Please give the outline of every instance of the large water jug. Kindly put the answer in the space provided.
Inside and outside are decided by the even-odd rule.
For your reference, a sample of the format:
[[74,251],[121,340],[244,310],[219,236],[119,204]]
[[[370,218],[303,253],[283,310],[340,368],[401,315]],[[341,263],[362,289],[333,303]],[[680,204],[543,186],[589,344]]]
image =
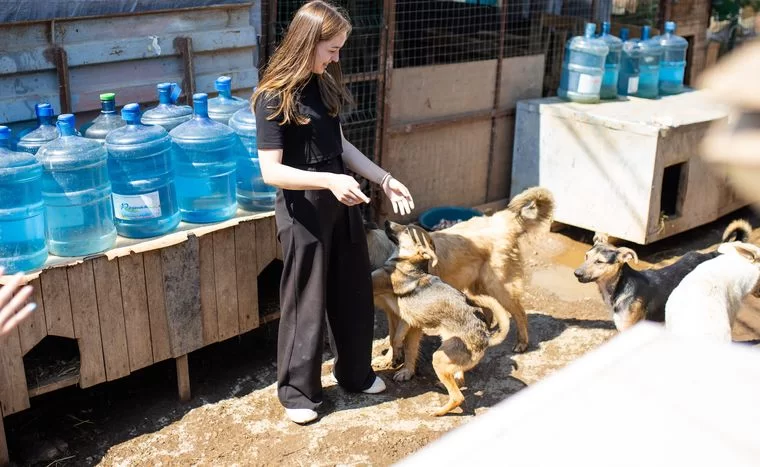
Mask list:
[[16,150],[26,152],[32,154],[36,154],[40,147],[46,143],[59,137],[59,133],[54,123],[53,113],[53,109],[51,105],[47,103],[35,104],[35,109],[38,125],[35,129],[19,134],[19,138],[16,144]]
[[115,93],[105,93],[100,95],[101,105],[101,113],[92,121],[82,127],[80,131],[87,138],[96,140],[104,145],[107,134],[112,130],[123,127],[125,123],[121,117],[116,111]]
[[643,26],[641,38],[639,42],[640,57],[639,62],[639,70],[640,70],[638,91],[635,95],[639,97],[648,98],[657,98],[659,94],[658,87],[660,64],[663,50],[658,41],[650,39],[650,26]]
[[621,62],[618,81],[618,95],[623,96],[634,95],[638,92],[639,80],[639,63],[640,55],[639,42],[634,39],[629,39],[629,30],[626,28],[621,28],[620,37],[623,42],[621,56]]
[[688,41],[682,37],[675,35],[676,26],[674,22],[669,21],[665,23],[665,34],[654,38],[662,48],[663,54],[660,62],[659,81],[659,93],[662,95],[672,95],[681,93],[684,89],[683,85],[686,62],[686,55],[688,47]]
[[256,120],[248,105],[238,111],[230,118],[229,125],[238,135],[238,139],[236,147],[237,165],[237,200],[240,208],[250,211],[265,211],[274,209],[274,205],[276,193],[276,187],[266,184],[262,177],[258,156],[256,140]]
[[191,119],[193,115],[193,111],[192,107],[185,105],[176,105],[176,101],[181,93],[181,88],[175,83],[167,83],[159,83],[157,86],[159,101],[157,106],[144,112],[141,118],[142,123],[146,125],[160,125],[168,132],[177,126]]
[[42,167],[34,155],[24,152],[15,152],[10,150],[11,131],[7,126],[0,126],[0,264],[8,275],[20,272],[27,272],[41,267],[46,261],[48,254],[45,237],[45,222],[42,198]]
[[167,131],[161,126],[156,125],[148,126],[140,123],[140,104],[132,103],[124,106],[120,114],[126,123],[125,127],[114,130],[107,135],[105,144],[108,155],[108,171],[112,186],[112,195],[115,225],[119,235],[132,238],[143,238],[161,235],[173,230],[180,223],[180,216],[175,185],[173,165],[171,159],[171,140]]
[[84,256],[104,251],[113,246],[117,235],[113,221],[113,209],[111,199],[111,185],[108,175],[106,150],[100,142],[75,135],[74,115],[64,114],[58,117],[57,125],[61,137],[42,146],[36,155],[43,167],[42,194],[45,209],[47,240],[49,253],[60,256]]
[[561,98],[580,103],[597,103],[600,99],[600,92],[605,66],[605,62],[609,49],[607,45],[603,40],[593,37],[596,27],[595,23],[586,23],[584,36],[576,36],[569,40],[566,45],[562,66],[562,71],[558,93]]
[[215,121],[226,125],[233,114],[240,109],[249,105],[248,101],[231,95],[231,78],[226,76],[221,76],[215,80],[215,88],[218,92],[218,96],[208,100],[208,113],[210,118]]
[[602,27],[602,34],[598,37],[607,44],[609,50],[605,62],[605,69],[600,90],[600,99],[615,99],[618,94],[617,89],[622,47],[623,42],[617,37],[610,34],[610,22],[603,22]]
[[172,140],[172,150],[178,199],[182,220],[195,223],[217,222],[233,217],[237,210],[236,191],[236,160],[234,152],[236,133],[228,126],[211,120],[208,115],[208,98],[206,93],[196,93],[193,97],[194,115],[193,119],[174,128],[170,133]]

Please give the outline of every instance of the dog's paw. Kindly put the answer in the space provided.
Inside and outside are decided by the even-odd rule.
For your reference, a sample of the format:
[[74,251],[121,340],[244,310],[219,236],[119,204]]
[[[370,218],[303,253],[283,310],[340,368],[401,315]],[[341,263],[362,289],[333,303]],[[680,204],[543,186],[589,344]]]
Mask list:
[[410,369],[406,368],[402,368],[394,374],[393,379],[398,382],[409,381],[414,375],[414,371]]
[[513,351],[516,353],[522,353],[528,350],[529,344],[528,342],[519,342],[513,347]]

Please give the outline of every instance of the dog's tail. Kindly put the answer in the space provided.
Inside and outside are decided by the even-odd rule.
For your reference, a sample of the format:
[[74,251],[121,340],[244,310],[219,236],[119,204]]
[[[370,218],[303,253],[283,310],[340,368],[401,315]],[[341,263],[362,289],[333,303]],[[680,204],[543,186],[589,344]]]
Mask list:
[[741,242],[746,242],[749,238],[752,232],[752,227],[750,223],[743,219],[736,219],[730,223],[724,231],[722,238],[722,243],[738,241]]
[[498,330],[491,335],[488,344],[490,348],[503,342],[508,334],[510,323],[510,315],[507,311],[497,300],[490,296],[486,295],[468,295],[467,297],[473,304],[482,308],[487,308],[491,310],[498,325]]
[[553,215],[555,204],[553,195],[548,189],[540,187],[533,187],[525,190],[513,198],[507,206],[507,210],[513,213],[523,229],[524,234],[541,227],[550,221]]

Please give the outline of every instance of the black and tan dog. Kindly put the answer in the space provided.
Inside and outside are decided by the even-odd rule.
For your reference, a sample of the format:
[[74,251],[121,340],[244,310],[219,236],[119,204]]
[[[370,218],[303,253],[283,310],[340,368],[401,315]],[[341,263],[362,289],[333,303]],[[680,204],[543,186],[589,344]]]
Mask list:
[[[719,255],[715,246],[701,251],[690,251],[671,263],[658,269],[636,270],[629,266],[629,262],[636,263],[638,259],[637,254],[629,248],[612,246],[605,234],[595,234],[593,247],[586,252],[584,263],[573,272],[580,283],[596,282],[598,286],[604,302],[610,310],[616,328],[621,332],[642,320],[665,322],[665,305],[671,293],[684,277],[700,264]],[[723,240],[747,238],[748,233],[744,225],[733,223],[728,226],[723,235]]]
[[505,316],[506,312],[496,300],[487,296],[467,296],[428,271],[435,266],[438,260],[432,240],[425,230],[412,226],[406,227],[394,224],[408,235],[394,236],[398,240],[396,252],[382,267],[373,271],[372,275],[374,295],[395,296],[396,304],[393,308],[402,322],[410,326],[404,344],[405,366],[401,371],[415,371],[405,365],[416,363],[422,330],[429,330],[440,336],[442,343],[433,355],[432,362],[436,375],[447,390],[449,398],[446,404],[434,411],[435,416],[445,415],[465,401],[458,384],[463,382],[465,372],[478,364],[488,347],[501,343],[507,334],[509,321],[499,323],[499,331],[492,334],[489,329],[488,316],[480,306],[489,308],[497,315],[494,310],[501,308],[501,315]]
[[[515,353],[527,350],[529,343],[527,315],[522,305],[523,285],[524,277],[520,239],[525,235],[547,230],[554,210],[554,200],[550,191],[541,187],[531,187],[516,195],[505,208],[489,216],[477,216],[448,228],[430,233],[439,260],[437,266],[431,272],[455,288],[469,294],[482,294],[496,299],[515,322],[517,341],[514,346]],[[399,361],[401,344],[405,331],[405,324],[394,319],[389,308],[394,305],[382,296],[375,295],[375,305],[384,310],[388,316],[391,345],[390,359],[377,360],[377,365],[385,366]],[[395,247],[383,229],[365,228],[371,258],[376,268],[389,257],[382,258]],[[413,373],[407,373],[407,379],[412,377]]]

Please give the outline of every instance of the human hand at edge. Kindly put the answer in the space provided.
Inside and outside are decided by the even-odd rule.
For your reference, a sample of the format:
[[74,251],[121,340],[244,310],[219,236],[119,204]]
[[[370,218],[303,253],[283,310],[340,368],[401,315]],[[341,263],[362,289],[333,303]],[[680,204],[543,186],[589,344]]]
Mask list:
[[[26,285],[19,289],[17,288],[22,284],[23,274],[19,273],[11,277],[8,283],[0,287],[0,336],[4,336],[8,334],[21,322],[29,316],[37,307],[36,303],[26,303],[32,293],[33,289],[31,285]],[[4,272],[4,268],[0,267],[0,277]]]

